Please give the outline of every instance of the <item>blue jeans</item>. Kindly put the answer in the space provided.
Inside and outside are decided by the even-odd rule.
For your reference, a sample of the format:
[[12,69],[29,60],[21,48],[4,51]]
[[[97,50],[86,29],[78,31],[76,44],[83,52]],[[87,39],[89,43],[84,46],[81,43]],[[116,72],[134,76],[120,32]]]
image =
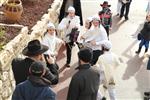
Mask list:
[[149,47],[149,40],[144,40],[146,39],[142,38],[140,43],[139,46],[140,47],[142,47],[144,45],[147,50]]

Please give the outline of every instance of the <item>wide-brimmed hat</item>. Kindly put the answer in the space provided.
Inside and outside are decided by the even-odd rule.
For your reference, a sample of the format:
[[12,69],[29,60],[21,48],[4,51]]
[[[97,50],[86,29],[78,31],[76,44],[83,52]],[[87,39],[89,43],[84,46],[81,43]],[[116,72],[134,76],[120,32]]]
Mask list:
[[40,41],[36,39],[37,40],[33,40],[29,42],[27,46],[23,49],[22,54],[26,56],[33,56],[44,53],[44,52],[48,50],[48,46],[41,44]]
[[109,7],[112,6],[108,4],[108,1],[104,1],[103,4],[100,4],[101,7]]

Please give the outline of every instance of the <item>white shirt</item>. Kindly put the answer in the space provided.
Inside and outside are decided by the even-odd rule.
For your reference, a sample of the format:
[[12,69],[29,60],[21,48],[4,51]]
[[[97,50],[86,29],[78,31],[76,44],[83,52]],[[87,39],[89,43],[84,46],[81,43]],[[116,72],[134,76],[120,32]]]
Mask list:
[[[70,34],[71,30],[76,27],[77,27],[79,31],[80,25],[80,21],[79,16],[75,16],[72,18],[71,19],[68,15],[67,17],[63,18],[59,25],[58,26],[58,30],[64,30],[65,35],[64,33],[64,39],[66,42],[70,42],[69,38],[70,37],[66,35]],[[69,26],[67,29],[67,25],[69,24]]]
[[[85,37],[85,41],[84,41],[86,46],[87,46],[94,50],[101,50],[102,49],[101,46],[102,41],[107,40],[108,40],[106,31],[102,25],[99,26],[101,27],[95,27],[97,28],[94,27],[90,29],[84,34],[83,35],[84,39]],[[96,41],[96,45],[92,45],[89,43],[88,42],[93,40]]]
[[96,64],[96,66],[99,66],[100,70],[105,72],[104,73],[104,74],[107,81],[105,82],[109,82],[110,79],[113,79],[114,74],[114,70],[119,64],[120,66],[120,60],[119,62],[118,56],[113,53],[109,51],[107,52],[106,52],[102,55],[100,56]]
[[43,54],[54,55],[55,55],[56,52],[58,52],[59,47],[62,41],[62,40],[56,37],[56,35],[51,35],[48,33],[46,33],[42,40],[42,43],[47,46],[49,47],[48,51],[47,51]]

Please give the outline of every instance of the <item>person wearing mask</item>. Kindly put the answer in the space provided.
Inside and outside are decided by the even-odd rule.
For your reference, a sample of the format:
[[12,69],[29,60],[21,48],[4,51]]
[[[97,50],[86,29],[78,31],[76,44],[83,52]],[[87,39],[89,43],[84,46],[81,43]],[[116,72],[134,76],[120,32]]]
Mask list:
[[91,49],[89,48],[84,48],[82,49],[78,52],[79,64],[77,68],[75,68],[79,71],[75,73],[72,78],[70,83],[67,97],[67,100],[96,100],[97,98],[97,94],[99,86],[99,80],[100,76],[98,70],[94,69],[94,67],[91,67],[90,62],[92,58],[93,53]]
[[[34,62],[37,61],[41,61],[45,62],[45,59],[43,53],[47,51],[48,49],[48,47],[42,44],[41,44],[39,40],[35,39],[36,40],[30,40],[32,41],[28,42],[28,45],[23,49],[22,54],[26,56],[25,58],[14,58],[11,63],[12,67],[12,69],[16,83],[16,85],[26,80],[27,80],[28,76],[30,75],[29,70],[30,65]],[[56,69],[57,65],[54,63],[54,59],[50,56],[48,57],[46,57],[46,59],[49,64],[48,66],[47,64],[48,69],[46,70],[46,74],[42,77],[44,77],[50,81],[51,81],[51,85],[57,84],[58,82],[59,77],[58,75],[58,71]]]
[[12,100],[57,100],[55,99],[56,95],[53,91],[51,87],[50,88],[51,81],[47,80],[44,76],[46,74],[47,66],[46,68],[46,63],[45,63],[41,61],[36,61],[32,63],[29,69],[29,72],[30,74],[27,80],[18,84],[15,89],[12,96]]
[[[70,6],[68,9],[68,15],[64,18],[62,20],[59,24],[58,26],[58,30],[64,30],[64,40],[66,44],[66,48],[67,60],[65,65],[66,67],[70,67],[71,57],[72,53],[72,49],[74,45],[74,43],[78,43],[77,44],[79,43],[76,41],[71,40],[71,38],[72,38],[70,34],[71,34],[72,30],[76,30],[78,31],[80,27],[80,21],[79,16],[77,16],[75,15],[75,11],[74,7]],[[76,40],[77,38],[79,36],[76,36]]]

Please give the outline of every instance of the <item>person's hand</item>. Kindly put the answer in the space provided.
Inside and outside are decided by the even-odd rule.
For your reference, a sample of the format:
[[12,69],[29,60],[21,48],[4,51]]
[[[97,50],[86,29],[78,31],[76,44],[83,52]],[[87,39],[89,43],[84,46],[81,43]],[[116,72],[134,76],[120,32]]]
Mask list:
[[80,36],[80,40],[84,40],[85,38],[82,36]]
[[50,55],[48,56],[50,57],[46,57],[47,62],[50,64],[54,64],[55,62],[55,58]]
[[110,27],[109,29],[111,32],[112,28],[112,27]]
[[94,46],[96,45],[96,42],[97,41],[93,40],[89,42]]

